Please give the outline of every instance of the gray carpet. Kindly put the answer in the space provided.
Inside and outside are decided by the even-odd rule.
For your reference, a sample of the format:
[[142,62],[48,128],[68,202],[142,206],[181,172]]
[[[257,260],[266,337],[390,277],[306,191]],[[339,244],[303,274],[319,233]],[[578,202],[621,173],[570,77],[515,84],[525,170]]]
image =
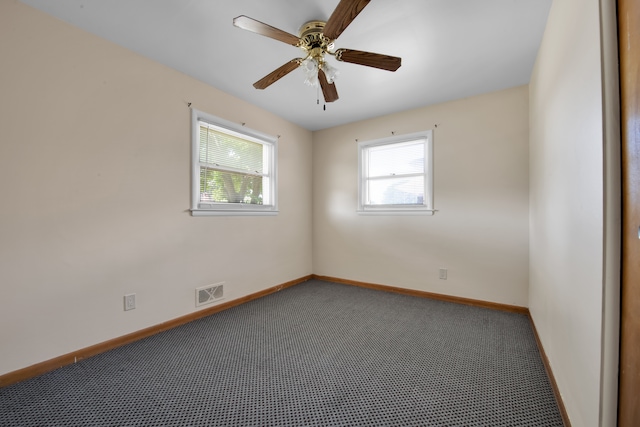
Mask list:
[[559,412],[527,316],[312,280],[285,290],[57,370],[30,380],[0,389],[0,426],[433,426],[563,426]]

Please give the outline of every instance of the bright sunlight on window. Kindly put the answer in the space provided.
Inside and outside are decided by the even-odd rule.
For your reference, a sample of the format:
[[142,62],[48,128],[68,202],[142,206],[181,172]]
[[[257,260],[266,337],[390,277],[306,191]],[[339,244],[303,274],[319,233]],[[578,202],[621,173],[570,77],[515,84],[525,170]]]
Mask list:
[[256,215],[277,213],[276,196],[276,174],[277,138],[266,135],[193,109],[192,112],[192,216],[209,215]]
[[414,134],[395,136],[379,140],[362,142],[358,143],[359,161],[359,196],[358,213],[412,213],[433,214],[432,130]]

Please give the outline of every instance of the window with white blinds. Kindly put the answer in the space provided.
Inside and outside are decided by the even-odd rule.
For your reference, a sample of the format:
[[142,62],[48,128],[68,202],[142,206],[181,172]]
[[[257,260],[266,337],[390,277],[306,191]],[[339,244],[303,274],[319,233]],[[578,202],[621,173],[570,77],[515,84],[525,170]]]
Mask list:
[[406,213],[417,212],[429,214],[433,214],[432,135],[432,131],[425,131],[416,134],[396,136],[379,140],[362,142],[358,144],[359,157],[359,197],[358,212],[363,213]]
[[247,128],[192,109],[192,150],[193,154],[192,189],[192,215],[277,214],[276,197],[276,138],[265,135]]

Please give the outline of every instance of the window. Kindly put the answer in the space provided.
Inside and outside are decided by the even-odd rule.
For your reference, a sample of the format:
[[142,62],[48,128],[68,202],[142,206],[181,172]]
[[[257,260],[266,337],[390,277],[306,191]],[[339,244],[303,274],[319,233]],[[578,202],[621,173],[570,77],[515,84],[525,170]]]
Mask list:
[[192,110],[192,216],[215,215],[272,215],[277,213],[276,178],[277,138],[266,135],[196,110]]
[[433,204],[432,130],[418,133],[398,136],[372,141],[358,143],[359,163],[358,212],[363,214],[372,213],[419,213],[433,215]]

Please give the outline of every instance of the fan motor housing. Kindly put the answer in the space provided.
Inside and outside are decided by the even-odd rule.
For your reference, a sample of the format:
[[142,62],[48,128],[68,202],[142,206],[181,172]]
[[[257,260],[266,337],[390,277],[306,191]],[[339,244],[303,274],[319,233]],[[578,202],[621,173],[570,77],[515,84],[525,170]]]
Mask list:
[[301,41],[300,48],[301,48],[312,56],[316,56],[317,54],[326,52],[332,44],[332,41],[324,36],[323,31],[326,23],[323,21],[309,21],[302,26],[299,31]]

